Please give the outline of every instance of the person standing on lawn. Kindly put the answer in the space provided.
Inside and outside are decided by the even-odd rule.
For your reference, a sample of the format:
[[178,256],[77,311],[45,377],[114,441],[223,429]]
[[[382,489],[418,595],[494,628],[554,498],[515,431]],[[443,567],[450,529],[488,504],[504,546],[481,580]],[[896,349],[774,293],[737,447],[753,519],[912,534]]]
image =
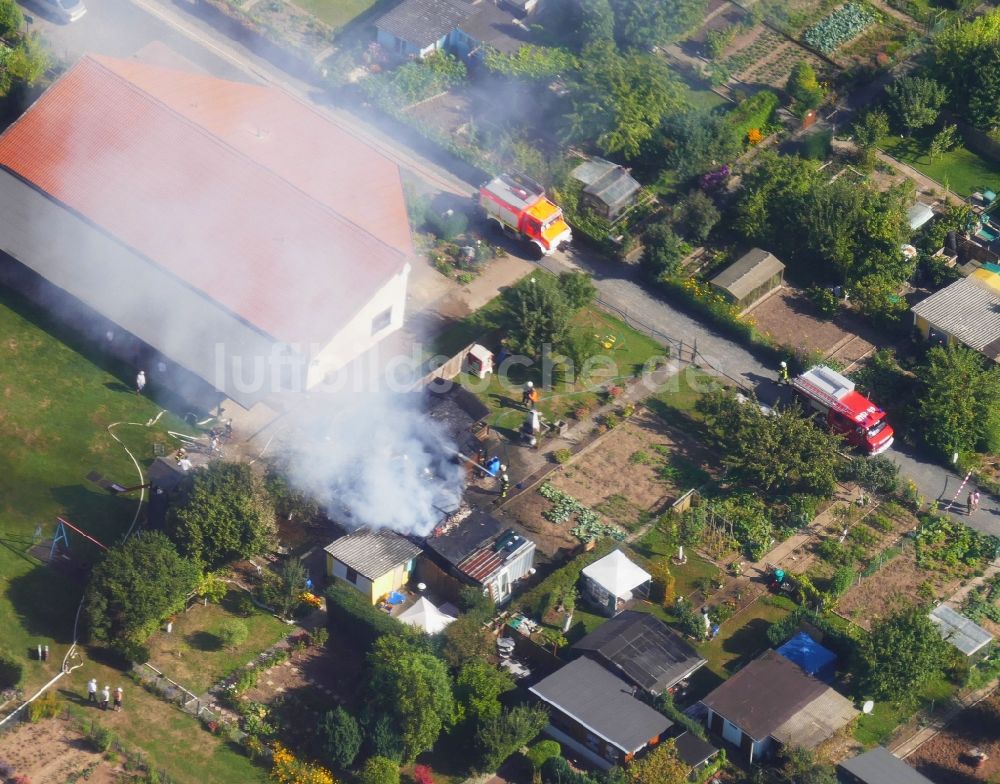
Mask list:
[[137,375],[136,380],[136,394],[141,395],[146,384],[146,378],[144,370],[140,370]]
[[101,709],[105,711],[108,710],[110,700],[111,696],[110,692],[110,688],[107,684],[101,692]]
[[120,686],[115,689],[114,696],[114,701],[113,703],[115,711],[120,711],[122,707],[123,695],[123,690]]
[[96,678],[92,678],[87,684],[88,702],[92,702],[96,704],[98,700],[97,699],[98,684]]

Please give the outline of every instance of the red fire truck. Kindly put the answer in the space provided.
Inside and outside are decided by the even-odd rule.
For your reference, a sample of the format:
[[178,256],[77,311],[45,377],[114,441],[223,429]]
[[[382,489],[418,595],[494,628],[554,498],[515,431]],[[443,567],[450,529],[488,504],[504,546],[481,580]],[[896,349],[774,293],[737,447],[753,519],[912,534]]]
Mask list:
[[877,455],[889,449],[893,442],[894,431],[886,420],[884,411],[855,390],[854,383],[839,373],[826,366],[816,366],[792,380],[792,386],[809,407],[823,415],[829,427],[844,437],[846,441],[860,448],[870,455]]
[[503,174],[482,186],[479,191],[479,205],[488,220],[495,222],[500,229],[507,233],[532,243],[542,255],[549,255],[561,245],[571,240],[571,230],[564,218],[560,208],[546,197],[544,189],[540,184],[522,175]]

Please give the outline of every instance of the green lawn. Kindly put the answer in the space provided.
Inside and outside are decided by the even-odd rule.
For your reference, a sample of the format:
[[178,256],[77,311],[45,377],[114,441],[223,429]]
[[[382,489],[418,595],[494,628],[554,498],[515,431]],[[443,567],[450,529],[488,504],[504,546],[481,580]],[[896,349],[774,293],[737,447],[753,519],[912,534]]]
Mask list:
[[938,705],[947,700],[954,694],[956,687],[945,679],[943,675],[939,675],[925,686],[918,695],[917,706],[910,702],[897,703],[877,701],[871,714],[861,715],[854,731],[854,737],[867,748],[883,744],[889,740],[898,726],[911,718],[914,714],[918,706],[922,708],[930,708],[932,703]]
[[377,0],[295,0],[295,4],[314,15],[335,29],[339,29],[373,6]]
[[[554,372],[549,387],[544,387],[541,362],[528,366],[512,364],[504,380],[498,372],[482,381],[466,375],[460,377],[462,384],[474,392],[491,410],[490,425],[501,430],[514,431],[524,421],[525,413],[520,404],[521,387],[527,380],[533,381],[540,390],[539,411],[548,420],[567,419],[580,404],[594,407],[598,401],[597,391],[606,385],[621,384],[635,375],[650,358],[665,355],[664,348],[655,341],[595,307],[583,308],[574,318],[573,329],[577,334],[596,337],[596,352],[591,361],[591,372],[574,374]],[[494,345],[501,326],[502,304],[498,297],[475,313],[455,323],[434,340],[433,352],[438,355],[452,356],[473,341],[485,341],[487,345]]]
[[[75,337],[49,325],[43,315],[11,293],[0,289],[0,385],[3,397],[0,415],[0,627],[4,631],[0,645],[26,663],[25,686],[27,691],[50,679],[58,670],[71,639],[75,611],[82,592],[86,567],[98,550],[73,535],[70,546],[71,560],[61,566],[46,566],[29,554],[35,526],[42,526],[42,537],[52,537],[56,515],[60,515],[110,546],[116,543],[131,523],[137,509],[137,495],[112,496],[85,478],[92,470],[126,486],[138,483],[135,468],[121,446],[108,435],[107,425],[117,422],[147,422],[161,409],[150,398],[135,395],[131,388],[132,371],[107,363],[101,367],[76,348]],[[194,720],[133,687],[129,689],[135,709],[121,715],[122,735],[148,749],[178,782],[262,782],[267,777],[242,756],[207,733],[200,732]],[[176,417],[164,415],[154,428],[124,426],[115,430],[142,463],[152,462],[154,441],[166,442],[165,430],[184,428]],[[60,681],[59,690],[77,700],[91,674],[112,686],[125,682],[120,671],[88,658],[85,667]],[[50,645],[50,660],[44,664],[31,660],[29,653],[39,644]],[[196,735],[196,744],[185,740]]]
[[[190,690],[200,694],[291,632],[291,628],[269,614],[257,612],[246,618],[236,615],[233,611],[240,594],[232,591],[221,604],[197,605],[176,617],[170,635],[163,631],[156,633],[150,641],[151,664]],[[222,648],[216,636],[224,620],[238,618],[247,624],[249,635],[244,643],[234,648]]]
[[920,141],[891,136],[881,139],[880,145],[886,152],[899,160],[912,166],[922,173],[961,196],[966,197],[973,192],[988,189],[996,191],[1000,186],[1000,166],[981,157],[964,147],[959,147],[931,162],[924,150],[924,145]]

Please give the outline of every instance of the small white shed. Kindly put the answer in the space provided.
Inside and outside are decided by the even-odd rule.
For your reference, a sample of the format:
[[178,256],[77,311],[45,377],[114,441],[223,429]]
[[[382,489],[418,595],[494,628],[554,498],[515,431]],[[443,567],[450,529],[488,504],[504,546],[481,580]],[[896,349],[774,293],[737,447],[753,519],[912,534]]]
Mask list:
[[630,560],[619,548],[608,555],[591,564],[582,570],[583,590],[584,597],[612,618],[626,608],[627,602],[637,596],[647,597],[652,576]]

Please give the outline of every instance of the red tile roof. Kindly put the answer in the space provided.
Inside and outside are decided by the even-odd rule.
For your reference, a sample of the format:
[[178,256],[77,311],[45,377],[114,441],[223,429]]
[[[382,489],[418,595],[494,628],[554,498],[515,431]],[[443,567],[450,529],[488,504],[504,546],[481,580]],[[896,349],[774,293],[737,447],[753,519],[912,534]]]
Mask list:
[[283,341],[327,341],[384,284],[402,269],[412,251],[402,189],[396,165],[295,98],[274,88],[243,84],[106,57],[86,56],[54,85],[0,138],[0,164],[267,334]]

